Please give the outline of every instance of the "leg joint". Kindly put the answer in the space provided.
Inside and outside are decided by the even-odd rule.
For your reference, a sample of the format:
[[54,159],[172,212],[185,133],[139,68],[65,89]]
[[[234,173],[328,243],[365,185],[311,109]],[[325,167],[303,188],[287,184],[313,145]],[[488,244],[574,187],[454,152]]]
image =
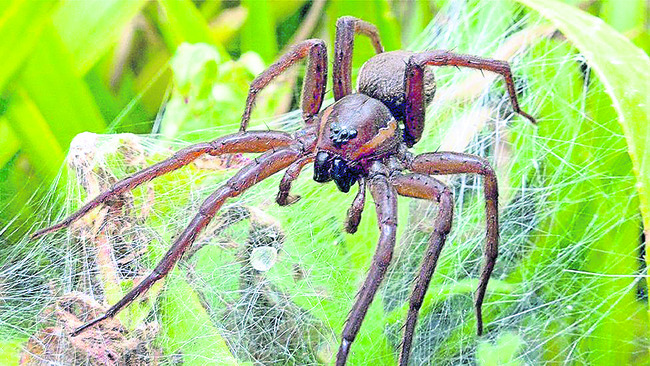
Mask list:
[[478,161],[478,166],[479,170],[478,173],[485,176],[495,176],[495,172],[490,163],[486,160],[482,158],[481,157]]
[[357,20],[358,19],[352,16],[343,16],[339,18],[338,17],[336,24],[336,28],[338,29],[343,26],[350,23],[354,24]]

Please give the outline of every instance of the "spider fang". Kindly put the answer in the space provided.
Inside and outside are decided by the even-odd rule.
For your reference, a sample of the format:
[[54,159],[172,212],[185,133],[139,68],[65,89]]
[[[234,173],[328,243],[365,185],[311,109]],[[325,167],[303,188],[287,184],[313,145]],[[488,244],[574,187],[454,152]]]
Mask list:
[[347,162],[339,157],[333,158],[332,155],[325,151],[321,151],[317,153],[314,163],[314,179],[316,182],[323,183],[334,180],[338,188],[342,192],[347,193],[357,180],[359,173],[354,169],[349,167]]

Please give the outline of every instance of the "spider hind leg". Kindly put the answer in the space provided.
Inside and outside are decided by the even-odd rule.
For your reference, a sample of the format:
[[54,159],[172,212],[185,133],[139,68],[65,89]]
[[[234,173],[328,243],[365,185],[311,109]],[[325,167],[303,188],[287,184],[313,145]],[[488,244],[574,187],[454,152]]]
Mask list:
[[486,217],[486,243],[484,249],[484,265],[480,277],[474,303],[477,321],[477,335],[482,335],[483,329],[482,306],[490,276],[494,268],[498,254],[499,231],[498,216],[498,188],[496,174],[488,162],[484,159],[478,156],[468,154],[452,152],[439,152],[435,153],[427,153],[416,156],[410,164],[409,170],[424,174],[478,174],[483,175]]
[[536,119],[521,109],[517,98],[515,85],[509,63],[505,61],[486,58],[465,54],[460,54],[445,50],[434,50],[416,53],[408,60],[405,73],[406,78],[404,86],[405,92],[404,122],[405,126],[404,136],[406,144],[411,147],[418,142],[424,129],[426,104],[424,96],[425,66],[447,66],[464,67],[493,72],[501,75],[504,79],[511,103],[514,111],[527,119],[535,125]]
[[429,176],[418,174],[403,175],[399,174],[392,174],[391,181],[400,195],[433,201],[439,203],[439,210],[429,242],[429,246],[423,259],[420,272],[417,277],[413,291],[411,295],[409,309],[405,326],[400,358],[400,365],[407,366],[413,338],[420,308],[422,304],[447,236],[450,232],[453,218],[453,200],[451,190],[441,182]]
[[369,179],[371,193],[375,202],[380,232],[380,236],[375,254],[372,259],[372,263],[365,280],[357,295],[357,299],[349,314],[342,333],[342,340],[337,354],[336,365],[340,366],[345,365],[352,343],[356,337],[370,305],[385,275],[392,258],[396,239],[397,223],[397,193],[386,176],[380,173],[373,176],[371,172]]

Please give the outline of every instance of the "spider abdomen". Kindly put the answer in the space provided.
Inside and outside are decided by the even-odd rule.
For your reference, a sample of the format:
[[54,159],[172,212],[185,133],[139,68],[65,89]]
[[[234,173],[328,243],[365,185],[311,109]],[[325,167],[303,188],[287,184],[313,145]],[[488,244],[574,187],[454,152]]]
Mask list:
[[[361,93],[381,101],[388,107],[395,119],[400,121],[404,119],[404,87],[406,63],[414,53],[407,51],[392,51],[378,54],[373,57],[363,64],[360,70],[357,83],[357,89]],[[434,73],[430,68],[426,68],[424,78],[425,103],[427,104],[433,99],[436,88]]]

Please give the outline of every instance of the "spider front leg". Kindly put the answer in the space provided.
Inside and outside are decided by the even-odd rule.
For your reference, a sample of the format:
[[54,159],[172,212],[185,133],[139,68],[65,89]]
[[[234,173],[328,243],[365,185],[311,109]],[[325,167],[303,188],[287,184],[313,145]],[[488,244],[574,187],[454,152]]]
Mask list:
[[408,170],[424,174],[437,175],[470,173],[483,175],[484,181],[484,191],[487,223],[486,228],[486,243],[484,251],[484,266],[480,278],[475,298],[475,309],[477,321],[477,334],[481,335],[483,331],[482,306],[489,279],[494,267],[498,254],[499,229],[498,224],[498,190],[496,174],[488,162],[483,158],[469,154],[450,152],[425,153],[416,156],[408,166]]
[[391,177],[391,181],[400,195],[433,201],[439,203],[439,210],[434,226],[434,230],[430,237],[428,249],[422,262],[421,269],[416,281],[410,300],[410,305],[404,331],[400,360],[400,365],[406,366],[408,363],[412,342],[419,311],[421,307],[447,236],[451,229],[453,217],[453,197],[450,189],[441,182],[429,176],[418,174],[403,175],[394,173]]
[[110,200],[111,198],[133,189],[143,183],[187,165],[203,154],[218,155],[230,153],[255,153],[264,152],[268,150],[288,146],[296,141],[290,135],[284,132],[268,131],[256,131],[250,132],[233,134],[222,137],[210,142],[195,144],[178,151],[171,157],[144,169],[116,183],[109,189],[103,192],[68,217],[52,226],[38,231],[31,235],[31,239],[36,239],[46,234],[68,226],[101,204]]
[[303,119],[307,125],[311,125],[313,117],[317,115],[320,110],[324,98],[327,81],[327,51],[324,41],[317,39],[310,39],[301,42],[295,45],[285,54],[267,69],[254,79],[250,86],[245,109],[241,119],[240,131],[246,131],[257,94],[275,78],[281,74],[297,62],[308,56],[308,62],[303,85],[301,105],[302,109]]
[[363,34],[369,37],[375,49],[376,53],[380,53],[384,52],[381,42],[378,30],[373,24],[351,16],[345,16],[337,19],[335,46],[333,66],[333,92],[336,101],[347,95],[352,93],[351,70],[355,33]]
[[425,66],[447,66],[466,67],[481,70],[486,70],[499,74],[504,77],[511,103],[515,112],[535,123],[537,122],[532,116],[520,109],[509,63],[505,61],[490,59],[464,54],[458,54],[444,50],[438,50],[419,53],[412,56],[407,63],[405,74],[405,85],[404,89],[406,94],[405,109],[405,122],[404,141],[410,147],[420,140],[424,127],[425,117],[424,70]]
[[337,354],[336,365],[341,366],[345,365],[351,345],[356,337],[370,305],[392,259],[396,239],[397,219],[397,192],[383,173],[372,173],[369,179],[371,193],[375,202],[380,236],[370,269],[362,286],[357,295],[357,299],[348,316],[342,335],[342,340]]
[[270,151],[264,154],[255,161],[243,168],[223,185],[208,197],[199,208],[199,212],[177,239],[152,272],[115,304],[108,309],[105,314],[79,327],[72,332],[72,336],[76,336],[86,329],[106,319],[114,317],[117,313],[130,304],[135,298],[144,293],[157,281],[166,276],[173,268],[187,249],[212,219],[223,204],[226,199],[238,196],[247,189],[275,173],[285,168],[298,159],[302,153],[299,148],[285,148],[275,151]]

